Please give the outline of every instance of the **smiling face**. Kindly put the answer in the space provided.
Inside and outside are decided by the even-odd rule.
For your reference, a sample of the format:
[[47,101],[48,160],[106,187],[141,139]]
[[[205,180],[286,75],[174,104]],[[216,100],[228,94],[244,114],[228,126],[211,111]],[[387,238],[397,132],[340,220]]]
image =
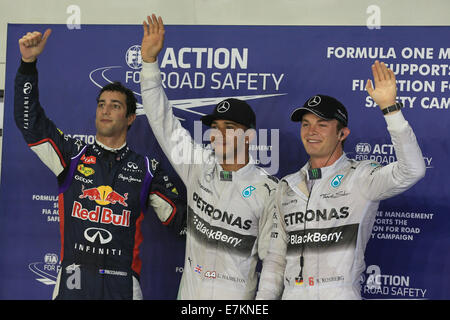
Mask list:
[[310,157],[312,167],[320,167],[334,163],[343,153],[343,148],[341,142],[343,140],[347,137],[350,131],[347,127],[340,130],[338,128],[338,121],[334,119],[332,120],[325,120],[311,113],[306,113],[303,117],[301,123],[301,138],[306,151]]
[[245,141],[249,139],[245,132],[247,128],[240,124],[230,120],[214,120],[211,124],[211,133],[210,137],[212,146],[218,159],[228,163],[236,163],[245,162],[245,152],[248,152]]
[[117,139],[124,142],[127,134],[128,127],[134,120],[136,116],[133,114],[126,116],[127,110],[126,99],[126,95],[117,91],[104,91],[99,97],[97,106],[95,123],[97,131],[97,137],[100,141],[103,139]]

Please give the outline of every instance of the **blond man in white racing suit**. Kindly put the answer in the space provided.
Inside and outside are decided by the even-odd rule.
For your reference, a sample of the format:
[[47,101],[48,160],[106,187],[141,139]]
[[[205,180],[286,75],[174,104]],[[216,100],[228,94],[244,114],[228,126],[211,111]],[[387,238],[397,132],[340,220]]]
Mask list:
[[383,112],[398,161],[385,166],[372,161],[356,161],[348,158],[343,150],[343,142],[350,134],[347,111],[339,101],[329,96],[317,95],[308,99],[303,107],[296,109],[291,116],[292,121],[301,122],[301,140],[310,158],[301,170],[285,177],[280,181],[276,195],[277,217],[268,253],[264,261],[258,292],[256,299],[361,299],[359,274],[365,270],[364,253],[372,230],[380,200],[395,196],[411,187],[425,175],[425,164],[413,131],[400,110],[402,104],[396,103],[396,85],[394,73],[377,60],[372,67],[375,89],[369,80],[365,88]]

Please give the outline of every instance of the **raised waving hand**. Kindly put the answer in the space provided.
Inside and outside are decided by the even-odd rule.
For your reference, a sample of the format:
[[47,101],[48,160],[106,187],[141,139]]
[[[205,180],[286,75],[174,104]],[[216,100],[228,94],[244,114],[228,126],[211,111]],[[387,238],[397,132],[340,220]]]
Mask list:
[[142,40],[141,49],[141,54],[143,62],[155,62],[157,57],[163,46],[165,29],[164,31],[164,25],[161,17],[157,18],[155,14],[152,14],[152,16],[147,16],[147,21],[143,21],[143,26],[144,32]]
[[387,107],[395,104],[396,100],[397,91],[396,86],[396,80],[394,72],[388,68],[383,62],[376,61],[372,66],[372,72],[375,84],[375,88],[373,87],[372,80],[368,80],[366,85],[366,89],[369,94],[375,102],[379,105],[380,109],[383,109]]

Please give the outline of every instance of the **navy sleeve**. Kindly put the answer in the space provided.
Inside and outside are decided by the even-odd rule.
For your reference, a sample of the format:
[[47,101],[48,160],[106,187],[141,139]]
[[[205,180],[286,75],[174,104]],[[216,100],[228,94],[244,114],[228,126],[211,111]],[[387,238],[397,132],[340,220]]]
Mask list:
[[150,188],[150,204],[154,209],[162,223],[164,225],[169,227],[179,234],[186,227],[186,200],[181,197],[175,186],[171,181],[169,177],[160,166],[161,165],[157,164],[151,166],[155,168]]
[[25,141],[32,150],[57,177],[69,166],[71,157],[75,155],[81,150],[84,145],[81,141],[70,138],[64,135],[46,115],[39,101],[38,78],[38,72],[36,66],[36,61],[32,63],[27,63],[22,61],[15,79],[14,108],[14,115],[17,126],[22,133]]

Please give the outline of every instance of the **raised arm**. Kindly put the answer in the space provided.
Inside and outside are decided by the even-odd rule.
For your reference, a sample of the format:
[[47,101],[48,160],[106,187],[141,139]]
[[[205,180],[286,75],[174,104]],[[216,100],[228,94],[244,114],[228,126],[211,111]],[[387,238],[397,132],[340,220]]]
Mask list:
[[193,165],[198,164],[202,164],[210,159],[211,152],[203,148],[199,145],[195,144],[189,132],[183,128],[179,120],[174,116],[172,107],[163,89],[162,85],[161,76],[157,61],[157,57],[163,46],[164,37],[165,31],[162,19],[152,15],[152,17],[147,17],[147,21],[143,22],[144,35],[142,40],[141,51],[143,62],[143,67],[141,73],[141,88],[143,107],[153,132],[161,147],[174,168],[185,184],[189,184],[189,176]]
[[46,115],[40,104],[39,99],[37,62],[37,58],[42,52],[52,30],[47,29],[43,35],[39,32],[30,32],[23,36],[19,41],[19,46],[22,57],[22,60],[15,79],[14,108],[14,115],[16,124],[28,145],[37,155],[41,160],[56,176],[60,175],[69,164],[71,156],[81,151],[83,143],[70,138],[64,135]]
[[361,189],[368,199],[375,200],[382,200],[396,195],[406,190],[412,186],[425,175],[425,165],[422,154],[415,135],[412,129],[400,110],[401,104],[396,103],[396,79],[393,71],[387,68],[385,64],[377,61],[372,66],[372,73],[376,87],[374,88],[371,80],[367,81],[366,89],[369,94],[381,109],[387,124],[387,128],[390,134],[397,158],[397,161],[383,167],[368,163],[360,170],[365,170],[365,174],[361,174]]

